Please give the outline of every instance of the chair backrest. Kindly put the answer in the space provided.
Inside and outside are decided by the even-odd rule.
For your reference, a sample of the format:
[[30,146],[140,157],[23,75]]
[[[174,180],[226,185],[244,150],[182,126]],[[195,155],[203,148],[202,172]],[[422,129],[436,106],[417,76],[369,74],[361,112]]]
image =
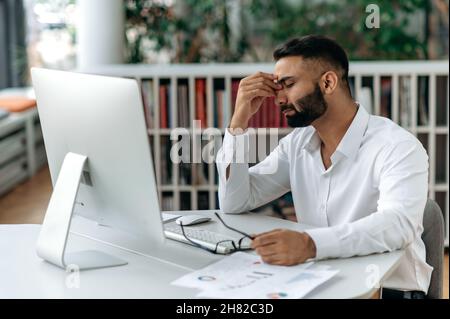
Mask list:
[[444,222],[442,212],[439,206],[433,200],[428,199],[424,212],[423,223],[424,230],[422,236],[426,249],[426,262],[434,268],[431,278],[430,286],[427,294],[428,298],[437,299],[442,298],[443,282],[443,275],[444,243]]

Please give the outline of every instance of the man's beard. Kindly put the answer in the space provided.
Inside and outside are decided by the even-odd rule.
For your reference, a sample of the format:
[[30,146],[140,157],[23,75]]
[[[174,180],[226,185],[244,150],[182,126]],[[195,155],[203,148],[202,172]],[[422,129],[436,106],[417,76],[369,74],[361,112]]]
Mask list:
[[[305,127],[311,125],[311,123],[323,115],[326,111],[328,107],[323,95],[318,84],[316,86],[313,92],[299,99],[294,104],[289,104],[281,105],[281,112],[291,108],[296,113],[291,116],[286,116],[288,125],[293,128],[298,127]],[[294,106],[295,104],[300,110],[299,112]]]

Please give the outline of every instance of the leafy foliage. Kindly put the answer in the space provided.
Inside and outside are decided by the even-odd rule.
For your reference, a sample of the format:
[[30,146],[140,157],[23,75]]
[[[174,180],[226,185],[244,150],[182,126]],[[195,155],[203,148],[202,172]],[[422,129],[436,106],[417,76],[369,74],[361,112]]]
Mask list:
[[[376,3],[380,9],[380,28],[368,29],[365,24],[367,16],[366,8],[373,0],[305,1],[279,0],[275,1],[253,0],[177,0],[170,6],[156,0],[125,0],[127,23],[127,35],[129,47],[129,61],[133,63],[143,62],[146,48],[142,43],[151,42],[155,51],[166,50],[170,53],[170,61],[178,63],[203,62],[236,62],[244,60],[255,61],[270,61],[274,47],[292,37],[310,34],[320,34],[329,36],[337,40],[347,51],[351,60],[366,59],[418,59],[427,57],[426,40],[408,32],[409,24],[417,12],[426,12],[430,5],[428,0],[380,0]],[[232,32],[237,20],[239,32]],[[236,6],[237,2],[239,9],[236,21]],[[234,19],[229,19],[232,13]]]

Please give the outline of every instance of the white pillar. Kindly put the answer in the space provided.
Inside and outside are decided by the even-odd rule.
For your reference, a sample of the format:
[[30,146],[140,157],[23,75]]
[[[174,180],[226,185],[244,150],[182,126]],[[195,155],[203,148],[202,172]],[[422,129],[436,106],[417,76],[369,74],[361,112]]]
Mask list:
[[77,0],[78,9],[77,36],[77,66],[80,71],[87,71],[92,68],[100,65],[124,63],[123,62],[125,31],[125,12],[123,0]]

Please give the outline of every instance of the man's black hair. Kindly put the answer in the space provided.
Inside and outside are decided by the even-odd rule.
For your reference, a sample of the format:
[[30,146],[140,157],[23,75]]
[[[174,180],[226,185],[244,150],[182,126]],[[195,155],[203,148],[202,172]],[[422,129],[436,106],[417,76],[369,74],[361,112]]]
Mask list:
[[342,74],[341,80],[347,87],[349,94],[351,94],[348,76],[349,64],[347,56],[342,47],[335,41],[324,36],[314,35],[309,35],[299,38],[294,38],[281,45],[273,52],[273,56],[276,62],[282,58],[292,56],[300,56],[306,59],[312,59],[327,63],[333,67]]

